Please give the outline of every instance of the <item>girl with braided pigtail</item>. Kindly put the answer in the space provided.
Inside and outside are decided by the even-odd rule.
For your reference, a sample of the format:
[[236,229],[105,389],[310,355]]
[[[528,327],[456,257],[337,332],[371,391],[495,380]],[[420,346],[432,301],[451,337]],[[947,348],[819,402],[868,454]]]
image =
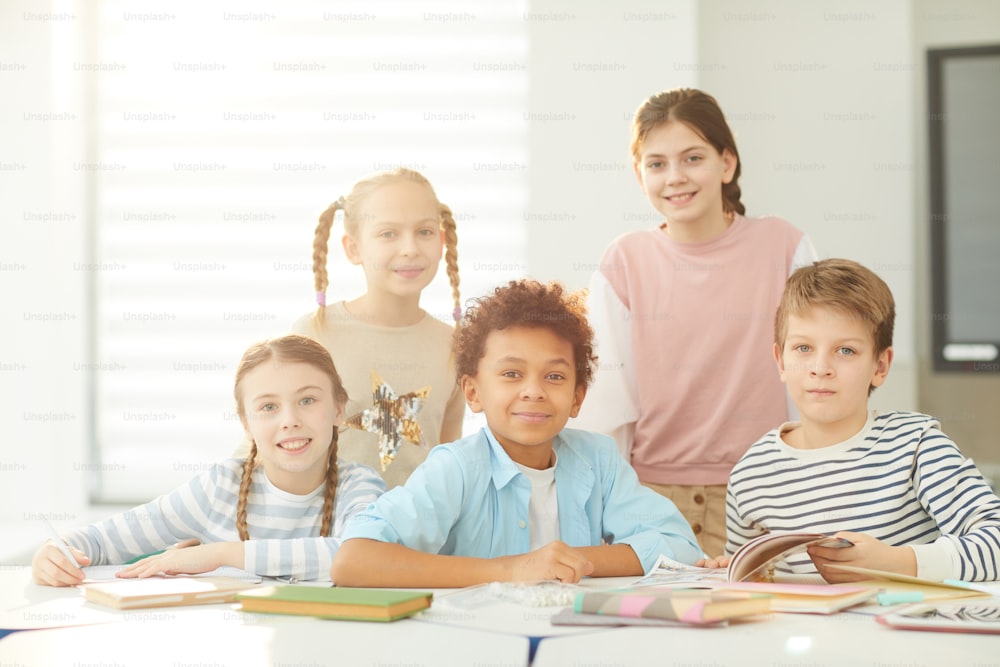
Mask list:
[[328,580],[333,556],[341,545],[339,537],[347,521],[385,492],[385,484],[375,471],[363,465],[338,461],[338,433],[348,397],[328,351],[316,341],[293,334],[255,344],[246,351],[237,370],[234,391],[238,414],[250,442],[249,456],[217,463],[185,485],[146,504],[63,536],[76,560],[75,565],[50,542],[40,548],[32,561],[34,582],[54,586],[79,585],[85,576],[79,566],[122,563],[161,550],[120,570],[119,577],[143,577],[158,574],[197,574],[226,566],[237,567],[262,576],[289,577],[301,580]]
[[[402,168],[387,172],[379,172],[362,179],[320,215],[313,241],[313,264],[317,309],[296,320],[291,330],[322,342],[336,361],[351,399],[345,412],[351,429],[341,432],[340,458],[380,469],[389,488],[402,484],[432,446],[460,438],[466,405],[456,382],[451,340],[454,329],[442,319],[461,319],[456,224],[450,208],[439,201],[428,179],[414,170]],[[342,216],[344,228],[341,244],[348,261],[363,268],[367,291],[352,300],[327,301],[328,276],[327,269],[330,236],[338,212]],[[420,307],[421,294],[434,278],[443,258],[450,284],[455,311],[446,317],[435,317]]]

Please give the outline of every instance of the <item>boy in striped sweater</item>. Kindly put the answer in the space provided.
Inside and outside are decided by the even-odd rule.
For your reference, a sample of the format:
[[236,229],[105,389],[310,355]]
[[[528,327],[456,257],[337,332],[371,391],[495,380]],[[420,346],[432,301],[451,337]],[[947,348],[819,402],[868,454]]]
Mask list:
[[[835,534],[854,543],[848,548],[810,547],[808,552],[790,557],[780,569],[794,573],[818,573],[831,583],[858,580],[864,576],[828,567],[836,563],[940,580],[991,581],[1000,579],[1000,501],[971,460],[941,431],[939,422],[930,416],[908,412],[879,413],[868,409],[869,393],[885,382],[893,357],[894,300],[888,286],[875,273],[851,260],[827,259],[799,269],[790,276],[776,315],[774,355],[781,377],[801,417],[767,433],[749,449],[733,469],[727,489],[727,556],[758,535],[771,531],[802,531]],[[729,560],[723,557],[707,564],[721,564]]]

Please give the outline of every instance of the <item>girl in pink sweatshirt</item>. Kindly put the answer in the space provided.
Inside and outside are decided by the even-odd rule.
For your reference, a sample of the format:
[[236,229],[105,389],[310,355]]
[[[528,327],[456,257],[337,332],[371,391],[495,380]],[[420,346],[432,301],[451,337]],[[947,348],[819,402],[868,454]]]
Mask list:
[[641,104],[633,119],[631,148],[635,173],[642,191],[664,220],[655,228],[625,233],[609,245],[590,284],[589,316],[596,335],[599,368],[578,425],[614,436],[642,482],[672,499],[691,524],[703,549],[711,555],[721,554],[725,543],[725,492],[730,471],[753,441],[789,418],[788,400],[771,358],[774,314],[787,277],[793,270],[816,259],[810,240],[800,231],[779,217],[746,217],[739,186],[740,161],[733,135],[715,98],[697,89],[674,89],[654,95]]

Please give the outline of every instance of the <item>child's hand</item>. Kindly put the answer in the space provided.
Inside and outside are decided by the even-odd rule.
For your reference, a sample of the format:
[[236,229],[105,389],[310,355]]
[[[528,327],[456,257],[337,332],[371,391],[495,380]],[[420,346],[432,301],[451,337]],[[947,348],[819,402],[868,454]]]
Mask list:
[[121,578],[141,578],[164,574],[197,574],[211,571],[226,564],[223,560],[222,548],[229,543],[217,543],[202,545],[196,540],[185,540],[162,552],[142,559],[120,570],[116,575]]
[[725,556],[723,555],[712,558],[706,558],[700,559],[693,564],[697,567],[712,568],[712,569],[721,568],[727,568],[732,556]]
[[907,546],[894,547],[865,534],[848,532],[838,532],[834,537],[841,537],[851,541],[853,546],[840,548],[822,547],[814,545],[808,548],[808,552],[817,569],[826,581],[830,583],[852,582],[866,579],[866,575],[826,568],[830,564],[840,564],[898,573],[912,576],[916,576],[916,559],[913,550]]
[[555,580],[565,583],[578,583],[582,578],[593,572],[595,566],[580,551],[571,547],[560,541],[554,541],[541,548],[523,555],[509,557],[511,572],[511,581],[532,581]]
[[84,579],[84,573],[79,568],[90,564],[90,559],[75,547],[68,547],[77,562],[76,568],[59,549],[50,542],[46,542],[43,546],[38,549],[32,559],[32,579],[35,584],[53,586],[74,586],[80,584]]

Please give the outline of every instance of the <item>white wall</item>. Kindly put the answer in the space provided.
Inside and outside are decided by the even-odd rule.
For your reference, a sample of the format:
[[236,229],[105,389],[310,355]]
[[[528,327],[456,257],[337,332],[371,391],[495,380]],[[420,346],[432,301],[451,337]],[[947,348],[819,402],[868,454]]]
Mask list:
[[45,516],[57,523],[79,523],[85,504],[86,430],[89,426],[86,387],[91,378],[86,368],[86,286],[91,274],[79,269],[86,260],[83,229],[86,212],[83,187],[85,179],[84,113],[75,77],[67,76],[78,53],[71,20],[46,2],[0,3],[0,82],[6,99],[17,103],[4,105],[0,122],[3,139],[0,143],[0,192],[3,238],[0,248],[0,291],[4,305],[0,313],[0,421],[3,425],[3,452],[0,456],[0,520],[4,525],[4,546],[17,534],[42,535],[40,517]]
[[703,0],[700,4],[699,60],[705,68],[698,85],[715,95],[731,120],[743,162],[742,190],[749,214],[770,213],[784,217],[810,235],[820,257],[849,257],[869,267],[886,280],[896,299],[895,362],[888,382],[873,395],[872,406],[916,410],[915,355],[915,195],[913,129],[918,113],[913,104],[917,73],[912,44],[912,4],[906,0],[807,2],[789,0],[749,3],[732,0]]
[[913,47],[913,7],[908,0],[822,2],[714,0],[695,2],[630,2],[621,7],[583,8],[568,1],[544,0],[533,5],[541,11],[572,16],[532,27],[532,111],[563,113],[561,120],[532,122],[530,200],[529,272],[540,279],[559,279],[574,287],[585,286],[608,242],[620,233],[659,222],[635,183],[628,149],[630,116],[641,101],[657,91],[680,86],[696,86],[716,96],[735,132],[743,163],[742,196],[750,215],[775,214],[787,219],[810,235],[820,257],[851,257],[877,271],[888,283],[897,301],[896,358],[890,381],[873,396],[874,407],[917,409],[915,332],[916,270],[914,235],[917,192],[913,136],[918,113],[912,104],[918,74]]
[[530,22],[531,51],[530,70],[532,76],[530,100],[532,119],[530,141],[528,222],[530,233],[527,251],[529,274],[541,280],[560,280],[574,289],[586,286],[607,243],[625,231],[647,227],[660,221],[638,188],[628,147],[631,117],[643,99],[664,88],[695,85],[697,78],[698,3],[693,0],[630,1],[610,3],[581,3],[570,0],[536,0],[531,11],[549,19]]

